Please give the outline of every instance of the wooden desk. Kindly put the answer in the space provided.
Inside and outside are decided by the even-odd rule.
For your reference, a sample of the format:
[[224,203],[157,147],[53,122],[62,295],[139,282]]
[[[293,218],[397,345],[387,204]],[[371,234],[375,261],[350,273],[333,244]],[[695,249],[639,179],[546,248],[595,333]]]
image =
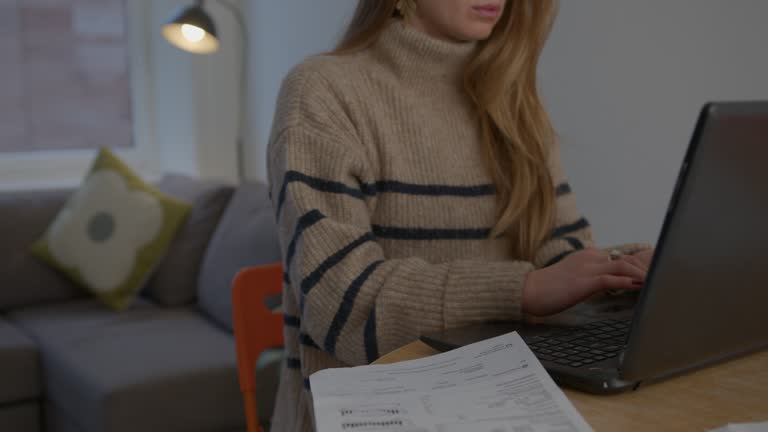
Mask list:
[[[596,432],[630,431],[635,432],[651,431],[656,432],[702,432],[732,423],[768,421],[768,350],[749,356],[641,388],[637,391],[610,396],[596,396],[565,389],[565,393],[577,409]],[[421,342],[416,341],[380,358],[375,364],[385,364],[421,358],[436,354],[435,350]]]

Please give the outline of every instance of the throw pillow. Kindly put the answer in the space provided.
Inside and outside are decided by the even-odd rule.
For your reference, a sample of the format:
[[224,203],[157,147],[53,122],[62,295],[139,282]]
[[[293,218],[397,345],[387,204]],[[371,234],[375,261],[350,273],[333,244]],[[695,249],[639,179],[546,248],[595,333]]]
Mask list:
[[252,266],[279,263],[281,258],[278,236],[278,228],[275,221],[274,210],[268,195],[268,186],[261,183],[244,183],[238,187],[218,225],[206,251],[199,277],[198,288],[198,304],[202,311],[215,321],[231,331],[233,327],[232,322],[232,299],[231,288],[233,279],[241,269]]
[[192,203],[192,210],[169,247],[169,251],[158,266],[157,270],[142,290],[141,295],[148,297],[164,306],[178,306],[193,303],[197,296],[197,280],[202,261],[210,240],[235,189],[214,181],[197,179],[180,175],[167,175],[157,185],[159,190],[173,197]]
[[77,191],[73,193],[40,240],[33,245],[32,254],[61,271],[74,281],[95,295],[112,308],[119,310],[127,308],[152,273],[157,264],[163,257],[176,232],[191,210],[190,205],[169,197],[147,184],[109,150],[102,148],[96,158],[89,173]]

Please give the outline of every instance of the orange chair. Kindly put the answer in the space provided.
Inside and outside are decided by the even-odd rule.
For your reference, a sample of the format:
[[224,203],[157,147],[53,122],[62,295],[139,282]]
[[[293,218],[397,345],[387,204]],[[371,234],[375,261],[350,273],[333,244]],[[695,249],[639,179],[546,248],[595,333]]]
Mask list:
[[233,320],[236,342],[239,382],[243,396],[248,432],[264,432],[259,424],[258,409],[256,399],[256,382],[255,369],[257,360],[265,350],[282,347],[284,343],[283,332],[283,314],[270,311],[265,304],[265,297],[279,295],[282,291],[283,269],[281,264],[247,268],[239,272],[233,281]]

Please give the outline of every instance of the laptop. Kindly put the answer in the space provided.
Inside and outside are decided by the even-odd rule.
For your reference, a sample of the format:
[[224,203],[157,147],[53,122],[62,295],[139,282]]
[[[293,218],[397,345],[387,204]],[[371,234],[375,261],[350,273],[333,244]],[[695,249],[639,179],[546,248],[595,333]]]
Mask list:
[[675,185],[645,285],[639,293],[609,297],[604,301],[579,305],[562,315],[568,319],[546,323],[490,323],[421,336],[424,342],[443,351],[513,331],[518,332],[558,384],[592,393],[609,394],[636,389],[640,386],[768,347],[768,101],[711,103],[702,108]]

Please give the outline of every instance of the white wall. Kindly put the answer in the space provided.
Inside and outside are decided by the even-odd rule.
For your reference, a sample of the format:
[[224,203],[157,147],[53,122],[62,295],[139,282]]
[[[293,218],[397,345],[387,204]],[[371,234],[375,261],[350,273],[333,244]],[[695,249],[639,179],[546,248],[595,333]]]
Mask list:
[[309,55],[331,49],[339,38],[356,5],[356,0],[269,0],[265,1],[245,0],[246,6],[245,11],[249,21],[251,48],[249,75],[250,79],[248,125],[248,147],[246,155],[246,164],[250,178],[266,181],[266,166],[265,153],[271,127],[278,90],[283,78],[291,67]]
[[565,163],[582,210],[593,223],[599,242],[604,245],[632,241],[656,241],[680,162],[690,137],[699,108],[705,101],[729,99],[768,99],[768,24],[768,2],[764,0],[651,0],[566,0],[561,2],[561,13],[541,64],[541,86],[548,107],[563,142]]

